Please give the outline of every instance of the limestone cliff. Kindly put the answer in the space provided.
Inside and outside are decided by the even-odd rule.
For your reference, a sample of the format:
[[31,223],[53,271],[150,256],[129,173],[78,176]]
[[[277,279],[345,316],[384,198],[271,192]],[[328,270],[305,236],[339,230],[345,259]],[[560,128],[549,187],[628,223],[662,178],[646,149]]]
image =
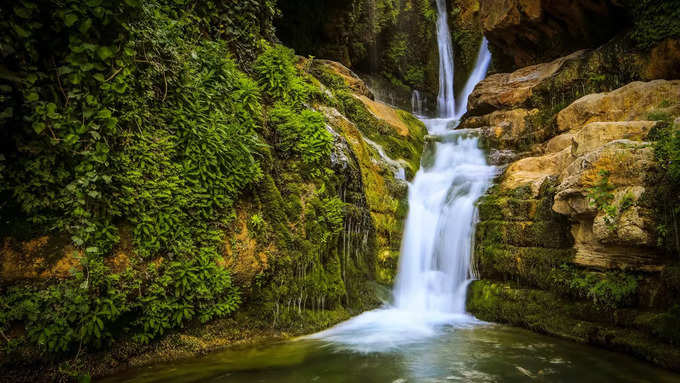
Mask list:
[[[653,146],[654,132],[665,127],[680,114],[680,80],[659,80],[678,78],[677,53],[678,40],[667,40],[648,51],[627,51],[621,43],[612,42],[594,50],[581,50],[553,61],[521,68],[514,72],[493,74],[480,83],[470,97],[470,111],[461,123],[462,128],[479,128],[492,161],[505,168],[496,185],[479,203],[480,219],[476,234],[475,257],[482,280],[472,284],[469,293],[468,310],[484,319],[514,323],[536,330],[629,352],[667,367],[680,368],[677,333],[669,328],[677,305],[675,271],[679,260],[658,246],[659,207],[655,195],[660,171]],[[660,54],[671,57],[666,60],[654,60]]]

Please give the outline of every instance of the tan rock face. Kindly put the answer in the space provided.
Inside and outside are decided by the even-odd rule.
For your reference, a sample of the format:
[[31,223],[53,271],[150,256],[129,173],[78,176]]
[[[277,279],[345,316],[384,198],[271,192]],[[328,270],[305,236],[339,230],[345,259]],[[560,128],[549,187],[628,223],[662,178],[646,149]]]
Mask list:
[[606,41],[622,28],[625,18],[619,16],[622,11],[618,1],[598,0],[555,1],[547,0],[480,0],[480,18],[483,29],[498,58],[497,62],[522,67],[555,58],[578,49],[594,47]]
[[497,109],[508,109],[521,106],[531,97],[533,88],[546,81],[556,74],[567,62],[577,60],[583,55],[585,51],[578,51],[568,56],[562,57],[551,62],[529,66],[510,73],[500,73],[489,76],[478,84],[469,98],[469,109],[472,114],[477,115]]
[[650,146],[627,140],[617,140],[608,143],[587,154],[577,157],[560,172],[560,183],[557,189],[553,210],[561,214],[573,216],[590,214],[595,215],[597,210],[588,196],[591,188],[595,187],[602,178],[601,172],[605,171],[609,174],[608,181],[615,188],[644,185],[647,172],[652,171],[655,165],[653,150]]
[[522,140],[534,132],[527,132],[527,117],[531,117],[538,113],[537,109],[528,110],[521,107],[516,109],[496,111],[482,116],[473,117],[466,120],[458,127],[462,129],[476,129],[481,128],[482,135],[487,146],[490,146],[496,149],[502,149],[517,148]]
[[571,147],[574,136],[574,133],[565,133],[552,138],[548,141],[545,148],[545,153],[555,153],[561,151],[567,147]]
[[21,241],[8,237],[3,239],[2,248],[0,248],[0,281],[9,282],[26,279],[65,278],[71,276],[71,272],[81,267],[78,257],[82,255],[69,245],[69,239],[49,236],[42,236],[29,240]]
[[507,169],[501,184],[502,189],[511,190],[527,185],[531,186],[532,197],[536,197],[544,180],[549,177],[560,173],[563,168],[567,165],[572,158],[568,148],[559,152],[537,157],[529,157],[521,159],[511,164]]
[[611,92],[592,94],[580,98],[558,113],[557,119],[558,131],[563,132],[577,129],[591,122],[602,121],[617,121],[646,120],[649,113],[659,109],[661,105],[666,105],[664,109],[680,111],[680,80],[667,81],[662,79],[648,82],[633,82]]
[[[624,86],[621,77],[611,74],[616,73],[625,73],[625,78],[644,80],[671,79],[680,77],[680,40],[667,40],[648,52],[630,52],[615,44],[604,45],[594,50],[582,50],[546,63],[533,65],[519,69],[511,73],[500,73],[489,76],[479,83],[469,98],[468,116],[477,116],[490,113],[498,109],[535,108],[548,109],[566,101],[575,100],[587,94],[594,99],[595,93]],[[637,89],[640,94],[649,93],[644,87],[655,88],[654,84],[641,85],[637,83],[630,83],[635,84],[620,93],[632,92]],[[631,104],[632,112],[647,113],[639,105]],[[595,121],[622,121],[630,118],[611,117]],[[654,90],[650,94],[653,98],[659,91]],[[623,94],[619,96],[632,100],[629,95]],[[654,100],[639,100],[643,103]]]
[[567,133],[566,135],[572,136],[571,149],[574,156],[578,157],[593,151],[611,141],[621,139],[625,139],[635,141],[644,141],[651,128],[658,123],[655,121],[618,121],[616,122],[593,122],[586,125],[575,134]]
[[409,130],[407,125],[399,115],[396,109],[380,101],[374,101],[367,97],[362,95],[354,97],[360,100],[375,117],[384,121],[396,131],[396,133],[402,136],[409,136]]
[[[680,114],[680,81],[657,80],[648,82],[635,82],[610,92],[590,95],[577,100],[559,113],[557,123],[561,134],[544,143],[543,155],[524,158],[510,164],[506,170],[500,184],[501,190],[509,191],[528,186],[534,199],[546,179],[557,176],[558,182],[552,208],[557,213],[570,217],[576,252],[574,263],[589,267],[604,268],[631,267],[647,271],[659,270],[663,263],[654,249],[656,238],[654,217],[648,197],[655,186],[648,183],[656,170],[653,149],[645,140],[650,131],[658,122],[647,120],[649,114],[660,110],[675,116]],[[486,124],[512,125],[516,120],[511,113],[498,111],[474,120]],[[606,192],[612,194],[606,205],[596,206],[593,199],[594,194],[605,180],[608,186]]]

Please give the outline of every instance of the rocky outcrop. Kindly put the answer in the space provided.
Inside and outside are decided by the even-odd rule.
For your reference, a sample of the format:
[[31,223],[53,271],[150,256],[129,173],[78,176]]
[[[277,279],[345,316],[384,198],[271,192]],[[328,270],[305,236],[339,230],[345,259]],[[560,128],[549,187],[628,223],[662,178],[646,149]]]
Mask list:
[[559,132],[574,131],[591,122],[598,121],[619,121],[646,120],[650,112],[657,111],[673,114],[680,113],[680,106],[676,103],[680,94],[680,80],[668,81],[659,80],[647,82],[633,82],[610,92],[590,94],[577,100],[557,114],[557,126]]
[[349,71],[339,63],[330,63],[324,60],[315,60],[314,71],[331,84],[333,78],[342,80],[343,85],[334,89],[332,96],[340,105],[340,110],[327,106],[319,106],[319,110],[325,115],[331,129],[342,139],[358,165],[366,199],[376,234],[376,251],[377,257],[376,278],[380,283],[391,284],[396,276],[403,227],[407,209],[407,185],[405,179],[398,179],[398,175],[412,177],[418,169],[425,128],[423,124],[409,113],[371,99],[371,94],[363,92],[366,87],[361,79]]
[[480,16],[483,29],[493,48],[494,58],[499,68],[508,69],[512,66],[523,67],[555,58],[578,49],[594,47],[606,41],[616,34],[628,21],[624,14],[624,10],[618,1],[602,0],[581,0],[569,2],[542,0],[480,0]]
[[492,110],[505,109],[525,105],[531,96],[534,88],[550,81],[569,62],[577,62],[582,59],[585,51],[578,51],[568,56],[560,58],[548,63],[543,63],[523,68],[511,73],[500,73],[489,76],[480,83],[469,97],[469,114],[476,115],[487,113]]
[[[480,217],[476,235],[475,258],[482,280],[470,287],[468,309],[483,319],[513,323],[553,334],[630,352],[668,367],[678,368],[672,358],[661,357],[649,346],[661,341],[673,356],[678,351],[667,344],[677,341],[673,332],[663,330],[672,319],[669,309],[677,300],[672,292],[676,283],[663,276],[678,267],[657,246],[658,233],[655,200],[658,168],[650,138],[665,122],[656,121],[661,115],[666,122],[680,115],[680,80],[633,81],[619,87],[620,79],[593,77],[591,69],[610,67],[612,63],[607,47],[592,51],[581,51],[549,63],[531,66],[512,73],[491,75],[481,83],[470,98],[471,111],[459,125],[465,128],[479,128],[485,145],[494,153],[513,151],[514,155],[503,156],[508,164],[496,185],[479,201]],[[631,71],[622,77],[643,78],[653,72],[648,53],[617,57],[616,63],[630,62]],[[539,299],[560,299],[562,309],[549,313]],[[534,308],[528,319],[520,308],[527,305]],[[663,76],[673,76],[673,70],[664,69]],[[589,328],[587,336],[580,332],[582,328]]]
[[[548,178],[558,176],[553,211],[570,217],[573,223],[571,231],[575,240],[576,257],[574,263],[583,266],[606,268],[634,268],[647,271],[659,270],[661,259],[654,259],[652,248],[655,242],[651,205],[640,199],[652,185],[647,184],[649,177],[655,170],[654,155],[651,147],[644,141],[648,133],[658,123],[646,120],[649,113],[661,107],[665,111],[679,111],[680,101],[675,95],[680,95],[680,81],[657,80],[650,82],[635,82],[611,92],[586,96],[576,101],[559,113],[557,119],[558,130],[565,133],[550,140],[542,149],[545,154],[521,159],[509,165],[500,183],[501,189],[509,191],[527,186],[533,197],[537,196],[541,187]],[[605,193],[606,202],[593,201],[597,192]]]
[[[677,75],[677,67],[650,59],[662,54],[680,62],[680,55],[675,57],[675,50],[671,49],[661,53],[661,48],[676,46],[677,40],[668,40],[645,52],[629,52],[626,47],[613,41],[595,50],[582,50],[552,61],[523,68],[511,73],[500,73],[491,75],[479,83],[469,98],[469,109],[459,128],[482,128],[485,145],[493,150],[514,150],[515,157],[539,154],[546,149],[539,145],[570,129],[572,125],[584,124],[591,121],[615,121],[645,116],[661,99],[673,97],[671,89],[660,89],[650,93],[643,88],[623,86],[637,80],[654,80],[660,78],[672,78]],[[606,97],[600,94],[618,88],[622,90],[609,94],[603,102],[610,103],[601,116],[596,116],[588,109],[591,104],[599,103],[598,97]],[[564,135],[549,144],[550,152],[555,152],[555,145],[563,147],[569,141]],[[557,112],[569,106],[570,110],[559,117]],[[507,154],[501,157],[507,160],[514,157]],[[583,97],[571,107],[572,102]]]

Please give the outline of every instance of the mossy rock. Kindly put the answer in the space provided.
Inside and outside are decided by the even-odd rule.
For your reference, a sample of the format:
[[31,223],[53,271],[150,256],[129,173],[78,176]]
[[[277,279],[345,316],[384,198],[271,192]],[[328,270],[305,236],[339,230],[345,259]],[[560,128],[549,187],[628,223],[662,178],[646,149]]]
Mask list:
[[511,283],[481,280],[470,283],[467,296],[467,310],[482,320],[506,323],[527,328],[531,330],[580,342],[628,353],[666,368],[680,370],[680,349],[672,344],[664,343],[670,338],[658,338],[653,334],[637,329],[617,326],[600,321],[609,317],[599,315],[598,309],[592,309],[592,304],[567,300],[547,291],[514,287]]

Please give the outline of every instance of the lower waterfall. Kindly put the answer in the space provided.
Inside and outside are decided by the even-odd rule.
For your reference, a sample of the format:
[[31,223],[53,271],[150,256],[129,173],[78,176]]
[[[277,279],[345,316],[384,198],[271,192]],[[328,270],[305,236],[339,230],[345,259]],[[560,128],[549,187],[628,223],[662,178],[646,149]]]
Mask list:
[[[480,148],[475,132],[454,129],[465,110],[467,98],[476,84],[484,78],[490,59],[485,39],[482,42],[475,67],[460,96],[465,100],[454,113],[452,93],[452,74],[453,66],[448,27],[444,20],[438,23],[441,74],[439,118],[421,118],[431,137],[426,146],[421,167],[409,185],[409,211],[405,226],[398,272],[393,293],[393,301],[382,308],[364,313],[325,331],[309,336],[362,352],[382,351],[437,334],[437,329],[446,326],[468,327],[480,322],[465,312],[466,287],[474,276],[471,267],[476,212],[475,201],[484,194],[496,172],[496,168],[487,164],[485,154]],[[444,1],[438,1],[439,12],[446,12]]]

